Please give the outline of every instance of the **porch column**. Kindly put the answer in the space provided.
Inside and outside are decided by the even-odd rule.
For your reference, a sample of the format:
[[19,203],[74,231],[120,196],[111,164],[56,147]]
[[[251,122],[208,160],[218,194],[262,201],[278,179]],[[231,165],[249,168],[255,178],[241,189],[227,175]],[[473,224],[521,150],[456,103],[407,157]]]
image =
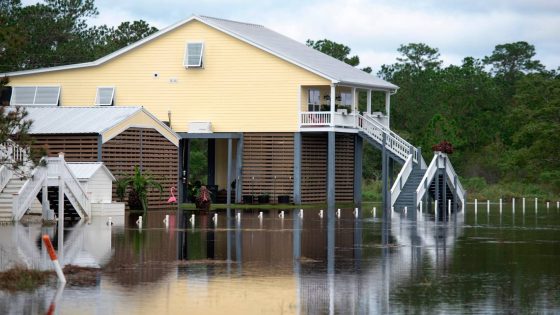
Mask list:
[[336,87],[333,83],[333,85],[331,85],[330,100],[330,112],[331,120],[330,125],[334,127],[335,125],[334,119],[335,120],[334,116],[335,112],[336,96]]
[[236,203],[241,203],[242,197],[242,169],[243,161],[242,163],[243,155],[243,135],[241,135],[241,136],[237,141],[236,162]]
[[389,170],[388,163],[389,157],[387,151],[386,145],[387,137],[386,133],[383,133],[382,152],[382,190],[383,212],[383,219],[388,221],[391,217],[391,201],[390,190],[388,180]]
[[373,90],[369,89],[367,91],[367,114],[371,114],[372,111],[371,106],[371,99],[372,91]]
[[336,153],[335,147],[336,143],[335,138],[335,131],[329,131],[328,134],[327,162],[327,203],[329,207],[334,207],[335,203],[335,151]]
[[357,204],[361,204],[362,200],[362,165],[363,143],[363,138],[359,135],[355,135],[354,161],[354,202]]
[[227,161],[227,178],[226,187],[227,195],[226,202],[229,206],[231,203],[231,181],[232,161],[232,138],[228,138],[228,142]]
[[293,196],[294,204],[301,204],[301,147],[302,137],[300,132],[296,132],[294,135],[294,163],[293,186]]
[[385,94],[385,107],[387,119],[387,127],[390,128],[390,93],[388,90]]
[[356,88],[354,87],[351,88],[352,102],[352,112],[354,115],[354,126],[356,126],[358,125],[357,120],[358,108],[357,103],[357,97]]
[[189,144],[189,139],[179,139],[179,159],[178,182],[177,184],[179,197],[178,200],[178,204],[186,203],[188,199],[188,195],[187,186],[188,181],[189,151],[190,153]]
[[210,185],[215,185],[215,139],[208,139],[207,142],[207,171],[208,169],[207,176],[207,184]]

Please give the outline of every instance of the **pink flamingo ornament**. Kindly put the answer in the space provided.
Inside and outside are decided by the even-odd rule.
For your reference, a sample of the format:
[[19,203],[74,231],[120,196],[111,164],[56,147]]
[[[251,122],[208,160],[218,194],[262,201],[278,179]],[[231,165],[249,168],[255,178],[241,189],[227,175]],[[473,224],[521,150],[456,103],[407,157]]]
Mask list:
[[171,187],[170,191],[171,195],[168,200],[167,203],[177,203],[177,200],[174,194],[174,191],[176,191],[176,189],[173,185],[173,187]]

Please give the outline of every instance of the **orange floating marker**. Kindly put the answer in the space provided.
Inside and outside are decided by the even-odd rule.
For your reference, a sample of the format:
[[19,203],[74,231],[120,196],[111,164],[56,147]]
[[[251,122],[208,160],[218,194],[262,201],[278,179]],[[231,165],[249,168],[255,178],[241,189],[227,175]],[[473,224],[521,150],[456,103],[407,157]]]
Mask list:
[[58,260],[57,257],[56,253],[48,235],[46,234],[42,236],[42,239],[46,247],[52,262],[53,262],[54,267],[60,282],[65,283],[66,283],[66,280]]

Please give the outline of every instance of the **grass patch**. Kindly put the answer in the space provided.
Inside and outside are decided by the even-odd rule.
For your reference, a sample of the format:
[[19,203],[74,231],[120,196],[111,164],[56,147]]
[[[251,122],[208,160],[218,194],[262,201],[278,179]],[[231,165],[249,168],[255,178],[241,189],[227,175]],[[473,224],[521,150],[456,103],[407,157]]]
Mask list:
[[49,279],[54,273],[50,271],[42,271],[29,269],[19,266],[10,269],[2,272],[0,272],[0,289],[9,291],[32,290],[37,288],[47,283]]
[[546,189],[539,185],[535,184],[516,182],[504,182],[493,184],[487,184],[483,177],[474,177],[473,178],[463,179],[462,183],[467,192],[469,200],[477,199],[482,200],[495,200],[501,198],[506,199],[510,199],[514,197],[536,197],[542,200],[560,200],[560,196]]

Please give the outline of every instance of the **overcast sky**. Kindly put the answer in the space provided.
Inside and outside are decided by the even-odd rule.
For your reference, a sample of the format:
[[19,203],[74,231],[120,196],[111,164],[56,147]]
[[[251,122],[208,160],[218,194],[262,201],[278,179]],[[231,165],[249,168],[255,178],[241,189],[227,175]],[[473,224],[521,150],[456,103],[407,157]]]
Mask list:
[[[352,53],[360,56],[361,66],[371,66],[376,71],[384,64],[394,63],[399,45],[414,42],[422,42],[439,49],[445,63],[460,64],[464,56],[481,58],[492,53],[494,45],[525,40],[536,47],[537,58],[551,70],[560,67],[560,1],[556,0],[400,0],[323,0],[319,1],[289,0],[274,1],[264,0],[95,0],[100,13],[91,23],[99,24],[118,25],[121,21],[142,19],[161,29],[194,14],[198,14],[260,24],[302,42],[308,39],[320,39],[327,38],[347,45],[352,48]],[[38,1],[23,0],[27,4]]]

